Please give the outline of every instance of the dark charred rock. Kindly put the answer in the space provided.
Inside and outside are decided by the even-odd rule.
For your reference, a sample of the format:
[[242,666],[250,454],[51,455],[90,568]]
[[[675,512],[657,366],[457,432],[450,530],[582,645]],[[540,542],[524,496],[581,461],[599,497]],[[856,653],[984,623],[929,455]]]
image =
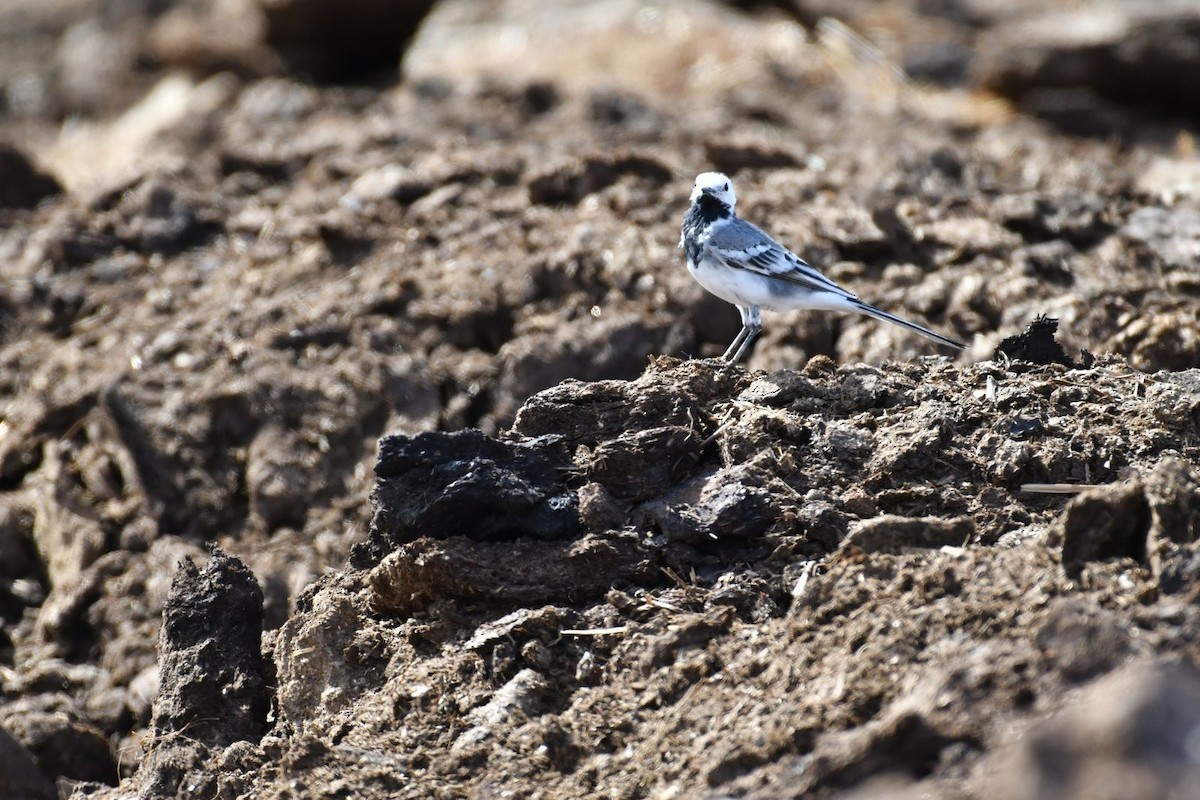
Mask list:
[[1002,428],[1009,437],[1018,441],[1029,440],[1045,433],[1045,424],[1041,419],[1029,417],[1017,416],[1006,421]]
[[1058,328],[1058,320],[1039,315],[1022,333],[1006,338],[997,346],[994,357],[1006,356],[1039,365],[1058,364],[1072,368],[1089,368],[1094,361],[1094,357],[1084,350],[1079,363],[1070,358],[1054,336]]
[[0,209],[13,208],[32,208],[45,198],[61,193],[62,188],[56,179],[38,170],[21,151],[10,145],[0,142]]
[[577,501],[563,480],[569,463],[561,438],[547,437],[517,444],[492,440],[476,429],[450,433],[425,433],[414,437],[395,435],[382,438],[375,470],[379,478],[374,495],[377,508],[372,524],[369,551],[375,562],[397,546],[424,536],[439,538],[462,535],[479,541],[521,537],[556,539],[570,537],[580,530]]
[[266,22],[265,39],[283,61],[289,70],[309,74],[318,80],[334,82],[359,80],[396,68],[410,39],[434,4],[433,0],[403,0],[379,3],[374,0],[356,0],[352,2],[330,2],[326,0],[285,0],[261,4]]
[[682,504],[660,503],[649,504],[644,511],[670,540],[695,544],[713,544],[724,539],[745,539],[764,535],[781,517],[777,499],[764,485],[767,477],[750,467],[736,466],[719,471],[707,480],[696,502]]
[[188,558],[179,564],[164,611],[160,643],[160,689],[153,708],[152,727],[155,743],[143,770],[142,798],[183,796],[185,781],[190,797],[214,796],[216,786],[212,776],[195,776],[212,752],[239,741],[257,742],[266,731],[273,670],[261,653],[263,595],[252,572],[240,561],[216,549],[202,571]]

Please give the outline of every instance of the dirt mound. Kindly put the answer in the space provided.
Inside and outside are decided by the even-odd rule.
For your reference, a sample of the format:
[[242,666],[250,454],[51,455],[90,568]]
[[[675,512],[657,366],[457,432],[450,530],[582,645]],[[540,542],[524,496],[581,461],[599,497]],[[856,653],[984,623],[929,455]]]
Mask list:
[[[1059,726],[1106,743],[1108,761],[1083,742],[1060,745],[1069,796],[1085,797],[1096,773],[1125,762],[1141,776],[1135,792],[1200,789],[1200,771],[1177,753],[1198,721],[1194,698],[1200,675],[1183,666],[1133,670],[1112,709],[1070,704],[1071,688],[1125,664],[1195,653],[1200,616],[1195,613],[1200,539],[1200,394],[1175,383],[1152,381],[1114,360],[1086,369],[921,364],[839,368],[819,357],[804,371],[749,375],[716,362],[659,360],[635,382],[565,383],[531,398],[503,440],[458,433],[389,437],[379,448],[376,519],[353,568],[318,581],[270,642],[277,673],[275,723],[267,736],[229,735],[243,741],[188,778],[232,796],[321,795],[323,785],[354,796],[448,796],[504,790],[531,796],[823,796],[885,776],[891,792],[913,781],[935,792],[1036,797],[1050,777],[1026,766],[1019,777],[993,763],[999,759],[1036,759],[1043,739],[1022,746],[1012,734],[1069,704]],[[1085,477],[1102,483],[1066,503],[1022,486]],[[1118,739],[1129,715],[1157,729],[1143,741]],[[163,675],[163,698],[195,684],[188,674]],[[1159,708],[1168,704],[1180,720],[1158,730]]]

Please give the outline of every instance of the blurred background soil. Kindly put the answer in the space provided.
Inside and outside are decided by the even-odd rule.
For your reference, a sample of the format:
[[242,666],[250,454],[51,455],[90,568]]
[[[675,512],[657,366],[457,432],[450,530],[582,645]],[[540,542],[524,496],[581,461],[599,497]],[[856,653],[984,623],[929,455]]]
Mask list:
[[[1200,9],[1194,2],[925,0],[683,2],[484,0],[8,0],[0,5],[0,797],[230,797],[1199,797],[1200,531]],[[971,344],[956,361],[896,327],[821,312],[772,315],[745,372],[713,363],[739,328],[736,311],[691,281],[676,245],[694,174],[712,168],[736,176],[740,212],[869,301]],[[1059,319],[1060,363],[1030,364],[994,355],[1040,315]],[[1080,495],[1022,491],[1029,483],[1096,486]]]

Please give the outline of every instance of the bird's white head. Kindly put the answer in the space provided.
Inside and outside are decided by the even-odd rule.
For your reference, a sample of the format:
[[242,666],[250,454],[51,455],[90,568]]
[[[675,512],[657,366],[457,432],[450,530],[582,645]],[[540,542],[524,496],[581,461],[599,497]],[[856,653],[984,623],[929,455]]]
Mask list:
[[732,211],[736,205],[736,197],[732,182],[728,176],[720,172],[705,172],[697,176],[690,199],[693,204],[699,200],[703,195],[708,195],[725,205]]

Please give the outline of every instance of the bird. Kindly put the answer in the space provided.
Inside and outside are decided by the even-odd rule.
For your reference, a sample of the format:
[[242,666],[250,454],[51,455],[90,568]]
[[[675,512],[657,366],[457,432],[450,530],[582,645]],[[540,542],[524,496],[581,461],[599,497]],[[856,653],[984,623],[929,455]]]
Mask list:
[[855,312],[898,325],[927,337],[947,347],[963,351],[964,344],[873,306],[828,278],[755,225],[738,217],[736,211],[737,198],[731,179],[722,172],[704,172],[697,177],[690,198],[691,205],[683,219],[679,247],[684,250],[688,272],[708,292],[736,306],[743,326],[722,357],[733,365],[740,362],[762,329],[761,310],[766,309],[776,311],[805,309]]

